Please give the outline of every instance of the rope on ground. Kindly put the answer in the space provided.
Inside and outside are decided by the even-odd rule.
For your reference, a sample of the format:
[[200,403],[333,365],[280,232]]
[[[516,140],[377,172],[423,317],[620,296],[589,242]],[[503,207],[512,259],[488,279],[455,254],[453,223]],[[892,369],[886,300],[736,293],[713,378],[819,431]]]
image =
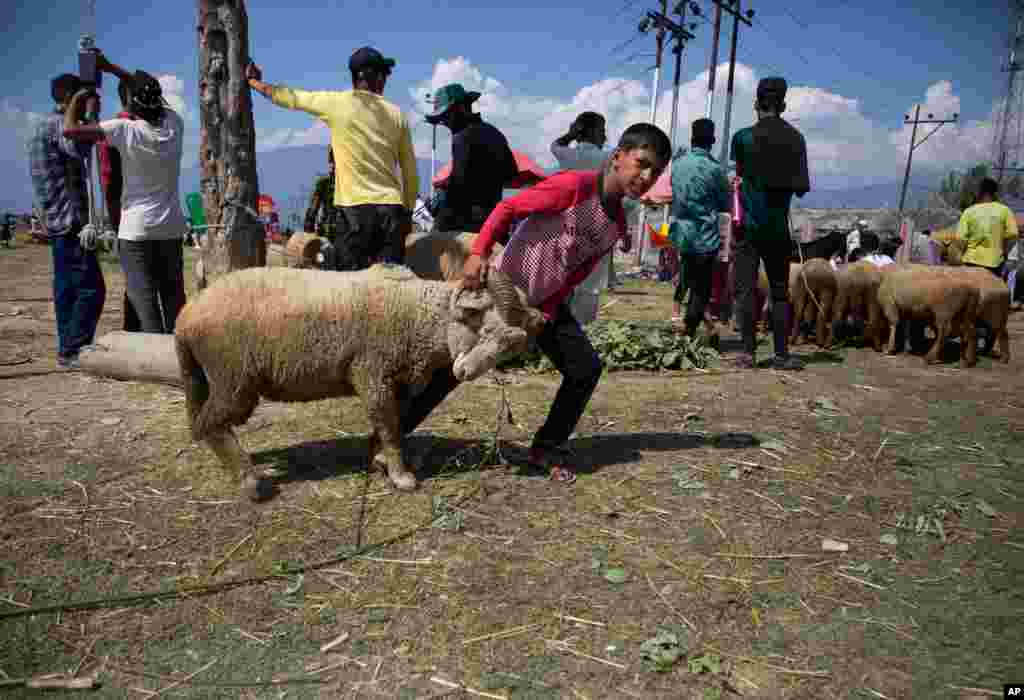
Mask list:
[[[52,613],[130,607],[165,600],[208,595],[237,588],[250,586],[288,578],[292,575],[321,569],[358,558],[400,542],[430,527],[437,518],[433,513],[430,518],[422,523],[388,539],[361,547],[349,553],[318,562],[292,567],[285,573],[250,577],[196,586],[183,589],[142,593],[138,594],[26,608],[13,611],[0,612],[0,620]],[[453,507],[458,507],[472,498],[481,489],[478,484],[467,494],[456,501]]]

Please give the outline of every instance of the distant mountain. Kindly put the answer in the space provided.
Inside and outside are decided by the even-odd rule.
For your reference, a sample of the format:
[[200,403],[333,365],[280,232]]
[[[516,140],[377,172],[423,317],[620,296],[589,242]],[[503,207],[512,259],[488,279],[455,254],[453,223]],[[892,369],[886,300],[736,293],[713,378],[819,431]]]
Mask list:
[[[296,211],[300,218],[305,213],[316,177],[327,173],[328,164],[326,146],[320,145],[308,145],[256,152],[260,192],[270,195],[276,203],[284,226],[291,223],[288,217]],[[200,171],[198,166],[182,170],[180,185],[182,196],[199,190]],[[416,159],[421,193],[429,192],[431,163],[429,159]],[[448,161],[439,157],[438,170]]]
[[[794,206],[802,208],[824,209],[829,208],[869,209],[887,208],[898,209],[903,182],[894,182],[835,190],[821,189],[813,190],[803,197],[794,199]],[[905,208],[913,208],[926,201],[932,191],[939,189],[940,179],[921,179],[912,180],[908,186]]]
[[[309,145],[257,152],[257,161],[261,191],[275,198],[285,226],[290,223],[289,217],[293,212],[303,215],[316,176],[327,172],[326,146],[320,145]],[[794,207],[816,209],[827,208],[873,209],[898,207],[901,183],[895,182],[843,189],[814,189],[803,198],[794,200]],[[14,162],[0,161],[0,210],[30,211],[32,196],[27,163],[19,160]],[[907,207],[914,207],[939,185],[940,178],[922,175],[912,180],[907,196]],[[199,167],[183,168],[180,183],[182,197],[199,189]],[[421,196],[430,191],[430,159],[417,159]],[[438,170],[449,161],[450,154],[439,154]]]

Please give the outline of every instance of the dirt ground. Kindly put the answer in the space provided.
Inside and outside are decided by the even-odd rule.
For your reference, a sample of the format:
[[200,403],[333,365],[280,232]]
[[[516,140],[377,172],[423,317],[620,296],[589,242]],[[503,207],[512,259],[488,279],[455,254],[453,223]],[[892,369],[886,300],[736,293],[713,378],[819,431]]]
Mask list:
[[[99,678],[101,698],[665,698],[1000,698],[1003,684],[1024,679],[1024,431],[1021,426],[1024,313],[1011,317],[1012,360],[1007,366],[984,357],[977,368],[924,367],[919,355],[885,357],[868,349],[796,350],[810,365],[800,374],[732,368],[736,337],[725,337],[721,367],[706,371],[605,374],[572,442],[582,473],[572,488],[521,475],[511,462],[520,461],[558,386],[557,375],[509,371],[459,388],[408,442],[423,484],[417,493],[399,496],[366,470],[366,419],[358,398],[304,404],[263,404],[238,434],[257,462],[279,473],[280,495],[260,506],[238,501],[236,479],[220,470],[210,450],[189,440],[181,393],[171,388],[104,380],[57,369],[48,249],[23,242],[0,254],[0,685],[10,698],[42,695],[13,681],[48,674]],[[669,285],[632,279],[604,300],[603,318],[668,318]],[[114,260],[103,263],[109,289],[100,334],[120,327],[122,280]],[[495,431],[504,392],[515,423]]]

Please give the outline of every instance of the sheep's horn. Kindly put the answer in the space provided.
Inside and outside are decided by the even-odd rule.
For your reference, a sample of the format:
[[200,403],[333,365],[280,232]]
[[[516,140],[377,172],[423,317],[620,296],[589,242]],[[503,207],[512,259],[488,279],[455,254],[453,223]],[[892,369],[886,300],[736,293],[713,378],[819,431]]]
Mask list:
[[519,293],[511,279],[498,270],[490,270],[486,281],[488,290],[494,299],[496,307],[503,318],[511,325],[518,327],[522,326],[526,311],[519,297]]

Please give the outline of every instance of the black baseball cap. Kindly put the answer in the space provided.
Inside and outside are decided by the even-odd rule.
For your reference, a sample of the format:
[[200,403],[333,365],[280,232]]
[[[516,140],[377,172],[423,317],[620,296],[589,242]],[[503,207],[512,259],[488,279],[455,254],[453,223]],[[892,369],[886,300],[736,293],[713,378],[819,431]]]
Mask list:
[[389,71],[397,64],[394,59],[384,57],[380,52],[371,47],[362,47],[353,53],[349,61],[349,67],[351,72],[356,73],[368,68],[383,68]]

